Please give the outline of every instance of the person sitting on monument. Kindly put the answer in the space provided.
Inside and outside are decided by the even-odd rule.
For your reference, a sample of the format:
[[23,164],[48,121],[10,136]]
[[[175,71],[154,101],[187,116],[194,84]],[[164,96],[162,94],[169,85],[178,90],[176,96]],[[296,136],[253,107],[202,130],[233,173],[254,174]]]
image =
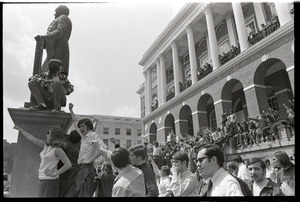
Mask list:
[[52,109],[52,112],[58,112],[61,110],[61,106],[66,106],[66,96],[73,92],[74,86],[70,82],[67,77],[63,72],[62,74],[63,65],[61,61],[56,59],[49,60],[49,71],[41,74],[36,74],[29,78],[29,82],[28,85],[31,92],[34,98],[33,101],[35,103],[30,103],[34,106],[29,107],[29,110],[41,110]]
[[[72,165],[69,159],[66,154],[62,148],[62,145],[64,140],[63,131],[59,128],[53,128],[48,131],[46,135],[46,140],[37,138],[32,134],[26,131],[22,128],[17,125],[13,128],[20,131],[24,136],[27,140],[44,149],[39,153],[41,160],[40,165],[38,170],[39,186],[39,192],[38,197],[59,197],[59,176],[63,173],[67,171]],[[57,170],[57,165],[60,160],[64,165]],[[30,186],[30,181],[28,185]]]

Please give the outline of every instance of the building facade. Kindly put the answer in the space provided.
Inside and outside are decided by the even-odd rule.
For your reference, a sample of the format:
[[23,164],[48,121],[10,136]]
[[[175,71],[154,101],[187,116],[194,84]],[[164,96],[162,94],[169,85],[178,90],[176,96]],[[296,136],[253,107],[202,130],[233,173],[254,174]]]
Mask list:
[[[294,99],[294,30],[293,3],[267,3],[189,3],[184,6],[158,37],[144,54],[139,64],[143,67],[143,73],[145,80],[136,93],[140,94],[141,103],[142,133],[151,141],[158,140],[162,145],[167,141],[167,137],[172,129],[176,135],[185,134],[195,135],[200,128],[207,126],[214,129],[220,126],[222,113],[233,111],[237,116],[237,123],[247,121],[249,117],[255,117],[263,111],[268,111],[269,108],[279,111],[281,120],[285,120],[288,115],[283,103],[289,106],[289,100]],[[240,153],[242,157],[260,156],[264,157],[270,156],[273,151],[279,148],[291,154],[294,146],[294,139],[287,138],[287,132],[282,128],[280,141],[272,144],[265,143],[241,150],[229,148],[226,149],[228,160],[231,154]]]
[[[76,115],[78,119],[89,118],[93,122],[96,134],[99,134],[104,143],[108,146],[108,149],[112,151],[114,150],[114,145],[108,140],[113,137],[117,140],[117,141],[121,147],[128,148],[136,144],[142,144],[142,127],[140,118],[124,117],[115,116],[99,115]],[[73,125],[69,128],[68,133],[75,129]]]

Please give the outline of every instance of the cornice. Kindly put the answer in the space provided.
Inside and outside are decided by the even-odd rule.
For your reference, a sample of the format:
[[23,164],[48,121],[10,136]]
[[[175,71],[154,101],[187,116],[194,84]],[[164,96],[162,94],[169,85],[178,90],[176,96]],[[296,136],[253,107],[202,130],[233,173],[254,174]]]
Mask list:
[[191,14],[193,10],[197,9],[198,6],[202,4],[200,3],[187,3],[171,21],[163,31],[157,38],[150,47],[144,54],[142,59],[138,64],[142,66],[144,66],[163,45],[164,44],[169,41],[167,39],[171,37],[174,32],[174,30],[178,29],[178,25],[185,21],[186,20],[186,16]]

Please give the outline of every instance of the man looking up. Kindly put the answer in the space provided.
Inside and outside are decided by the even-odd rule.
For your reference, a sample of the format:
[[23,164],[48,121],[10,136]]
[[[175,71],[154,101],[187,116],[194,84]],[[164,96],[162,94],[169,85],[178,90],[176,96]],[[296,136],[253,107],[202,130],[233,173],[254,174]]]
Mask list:
[[141,144],[139,144],[129,148],[129,157],[131,165],[132,165],[138,168],[143,172],[145,180],[146,194],[147,197],[158,197],[159,193],[155,175],[154,171],[152,170],[147,162],[147,151],[145,147]]
[[198,153],[197,158],[197,167],[201,176],[205,179],[211,178],[209,183],[207,192],[207,196],[243,196],[240,186],[238,182],[234,177],[224,170],[223,166],[224,162],[224,155],[222,151],[218,145],[212,144],[208,144],[201,147]]
[[251,177],[253,181],[250,183],[250,188],[253,194],[253,196],[284,196],[280,189],[280,185],[273,182],[272,180],[265,177],[266,173],[266,165],[264,161],[262,159],[258,158],[251,158],[247,165],[248,168],[251,174]]

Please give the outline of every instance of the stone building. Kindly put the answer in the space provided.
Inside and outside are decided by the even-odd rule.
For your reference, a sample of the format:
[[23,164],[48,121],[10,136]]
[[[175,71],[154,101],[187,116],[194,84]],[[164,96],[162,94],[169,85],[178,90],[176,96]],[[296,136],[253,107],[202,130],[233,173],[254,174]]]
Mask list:
[[[200,128],[206,126],[215,129],[220,126],[222,113],[233,111],[237,116],[237,123],[247,121],[249,117],[254,117],[270,108],[279,111],[281,120],[287,119],[287,112],[283,105],[284,103],[289,106],[289,100],[294,99],[294,30],[293,3],[248,3],[187,3],[171,21],[144,54],[139,64],[143,67],[143,73],[145,81],[136,92],[140,95],[141,109],[142,133],[152,141],[157,140],[162,144],[166,143],[169,132],[173,130],[175,134],[186,134],[195,135]],[[268,157],[276,150],[281,149],[291,154],[294,147],[294,138],[286,137],[292,133],[284,128],[279,129],[281,140],[272,143],[268,142],[241,149],[231,148],[226,148],[227,160],[231,159],[231,154],[238,153],[246,159],[253,156]]]
[[[108,149],[112,151],[114,150],[114,145],[108,140],[113,137],[119,142],[121,147],[128,148],[133,145],[142,143],[142,127],[140,118],[124,117],[117,116],[99,115],[76,115],[78,119],[89,118],[93,122],[96,127],[95,132],[99,134],[104,143],[108,146]],[[68,131],[68,133],[75,129],[72,123]],[[95,121],[97,119],[98,123],[97,125]]]

